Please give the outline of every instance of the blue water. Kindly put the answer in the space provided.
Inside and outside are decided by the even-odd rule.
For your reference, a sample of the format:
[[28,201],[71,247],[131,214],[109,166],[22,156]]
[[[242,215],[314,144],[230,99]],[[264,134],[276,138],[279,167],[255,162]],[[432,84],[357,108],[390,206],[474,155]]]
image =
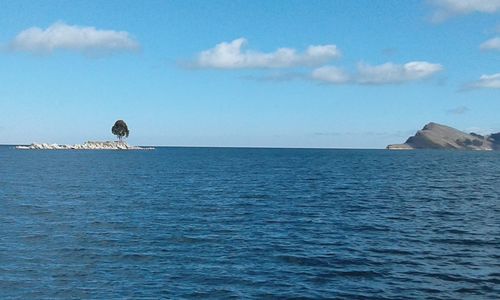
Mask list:
[[0,299],[297,299],[500,299],[500,153],[480,152],[349,150],[163,148],[152,151],[123,152],[101,151],[23,151],[0,146]]

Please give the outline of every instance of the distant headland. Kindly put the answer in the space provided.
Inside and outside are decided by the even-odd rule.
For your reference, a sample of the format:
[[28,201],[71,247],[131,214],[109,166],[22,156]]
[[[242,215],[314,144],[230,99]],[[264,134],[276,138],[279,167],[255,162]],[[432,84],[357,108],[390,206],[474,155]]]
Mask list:
[[387,146],[387,149],[392,150],[434,149],[459,150],[480,150],[485,151],[500,150],[500,133],[497,133],[483,136],[475,133],[466,133],[448,126],[443,125],[431,122],[426,125],[413,136],[409,137],[405,143],[401,144],[392,144]]
[[123,139],[124,137],[128,137],[130,132],[126,123],[122,120],[116,121],[111,130],[114,135],[118,137],[119,141],[89,141],[82,144],[67,145],[63,144],[32,143],[31,145],[25,146],[16,146],[16,149],[27,150],[153,150],[154,148],[150,147],[146,147],[132,146],[127,144]]

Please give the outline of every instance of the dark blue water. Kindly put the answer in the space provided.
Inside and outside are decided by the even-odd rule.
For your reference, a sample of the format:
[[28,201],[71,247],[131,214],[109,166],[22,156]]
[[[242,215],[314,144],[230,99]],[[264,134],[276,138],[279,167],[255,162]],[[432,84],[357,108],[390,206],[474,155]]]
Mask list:
[[486,152],[335,150],[168,148],[140,152],[84,151],[23,151],[0,146],[0,299],[224,299],[323,298],[358,299],[500,299],[500,153]]

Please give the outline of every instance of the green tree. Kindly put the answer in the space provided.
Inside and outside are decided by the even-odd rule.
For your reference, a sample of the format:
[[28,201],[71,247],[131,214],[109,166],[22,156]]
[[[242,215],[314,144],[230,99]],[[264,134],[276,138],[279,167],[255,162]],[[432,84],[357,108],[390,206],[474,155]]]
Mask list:
[[117,120],[119,121],[116,121],[112,128],[112,133],[117,136],[120,141],[122,141],[123,137],[128,137],[129,135],[129,130],[126,123],[122,120]]

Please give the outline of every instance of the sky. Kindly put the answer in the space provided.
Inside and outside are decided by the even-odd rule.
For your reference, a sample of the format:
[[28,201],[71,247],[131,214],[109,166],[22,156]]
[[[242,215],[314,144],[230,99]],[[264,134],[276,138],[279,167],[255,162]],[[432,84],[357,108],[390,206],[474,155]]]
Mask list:
[[387,144],[403,142],[430,121],[484,134],[500,130],[500,0],[319,0],[297,1],[293,0],[159,1],[19,1],[0,1],[0,144],[25,144],[33,142],[64,143],[81,143],[88,140],[112,140],[111,127],[117,119],[126,120],[130,130],[129,143],[140,145],[176,146],[366,148],[384,148]]

